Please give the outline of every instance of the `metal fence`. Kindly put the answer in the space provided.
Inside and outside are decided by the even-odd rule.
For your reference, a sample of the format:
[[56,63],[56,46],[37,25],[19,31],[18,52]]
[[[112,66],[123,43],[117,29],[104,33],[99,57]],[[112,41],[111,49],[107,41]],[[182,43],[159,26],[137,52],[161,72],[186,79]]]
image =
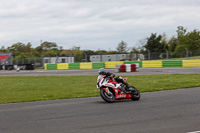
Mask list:
[[45,62],[46,63],[50,64],[63,63],[74,63],[74,57],[64,57],[66,56],[58,57],[60,56],[52,57],[33,57],[35,56],[25,58],[21,58],[10,56],[12,57],[5,59],[7,60],[3,60],[0,64],[0,66],[9,65],[17,65],[30,64],[34,66],[34,68],[44,67]]
[[184,59],[188,59],[186,60],[193,59],[200,59],[200,53],[195,51],[190,51],[186,49],[185,51],[179,51],[175,53],[172,53],[166,50],[165,52],[156,52],[148,51],[145,53],[144,54],[144,60],[152,60],[165,59],[167,60],[170,59],[174,60],[181,59],[179,60]]
[[28,64],[33,64],[35,68],[42,67],[43,67],[44,61],[43,62],[43,57],[34,57],[22,58],[12,57],[11,59],[13,63],[12,62],[13,65]]
[[[148,51],[145,53],[134,53],[132,52],[128,54],[107,54],[91,55],[84,53],[84,55],[79,55],[74,57],[73,62],[65,62],[67,63],[86,62],[98,62],[117,61],[124,61],[149,60],[183,60],[188,59],[186,60],[195,59],[200,59],[200,52],[189,51],[186,49],[185,51],[181,51],[174,53],[172,53],[166,50],[165,52],[156,52]],[[11,56],[8,60],[3,63],[0,64],[1,65],[12,65],[29,64],[33,64],[34,66],[34,68],[43,67],[45,62],[44,57],[35,57],[33,56],[25,58],[19,58]],[[62,63],[64,62],[60,62],[50,61],[47,63]],[[59,58],[59,56],[55,57],[53,58]],[[93,59],[93,58],[98,58],[94,60]],[[72,58],[73,57],[68,57],[68,58]],[[48,57],[51,58],[53,57]]]

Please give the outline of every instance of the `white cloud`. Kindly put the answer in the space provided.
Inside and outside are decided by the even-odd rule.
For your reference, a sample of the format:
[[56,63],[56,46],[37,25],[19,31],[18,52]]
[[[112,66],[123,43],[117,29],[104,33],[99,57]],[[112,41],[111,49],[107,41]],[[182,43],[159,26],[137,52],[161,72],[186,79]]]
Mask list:
[[43,0],[39,1],[27,0],[0,0],[0,45],[9,46],[16,42],[20,42],[24,43],[31,42],[34,47],[38,46],[41,39],[44,41],[52,41],[65,48],[70,48],[74,45],[80,46],[83,49],[90,49],[97,50],[98,48],[107,50],[110,48],[114,50],[116,49],[118,43],[122,40],[126,41],[131,46],[135,45],[140,40],[151,35],[151,33],[156,33],[161,34],[164,32],[169,36],[175,35],[177,26],[181,25],[185,27],[189,30],[193,30],[198,28],[200,19],[199,10],[200,0],[175,0],[171,1],[157,0],[142,0],[138,1],[122,0],[54,0]]

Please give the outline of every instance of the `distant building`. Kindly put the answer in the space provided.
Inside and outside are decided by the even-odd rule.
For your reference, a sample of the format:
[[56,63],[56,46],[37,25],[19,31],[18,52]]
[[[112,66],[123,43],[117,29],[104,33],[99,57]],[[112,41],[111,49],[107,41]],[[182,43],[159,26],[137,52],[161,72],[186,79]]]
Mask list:
[[91,55],[90,57],[90,61],[93,62],[100,62],[115,61],[121,61],[130,60],[130,54],[108,54],[104,55]]
[[74,57],[43,57],[43,60],[44,64],[51,63],[51,64],[60,63],[74,63]]

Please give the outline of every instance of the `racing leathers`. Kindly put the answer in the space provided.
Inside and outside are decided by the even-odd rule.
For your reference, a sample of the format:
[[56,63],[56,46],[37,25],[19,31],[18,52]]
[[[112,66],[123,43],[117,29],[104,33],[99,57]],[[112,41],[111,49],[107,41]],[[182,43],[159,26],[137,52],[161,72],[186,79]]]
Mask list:
[[109,78],[114,78],[118,83],[122,83],[122,84],[126,85],[125,90],[127,90],[127,92],[130,86],[127,82],[123,80],[123,78],[118,76],[116,77],[115,78],[115,74],[108,72],[107,72],[103,75],[107,75],[105,76]]

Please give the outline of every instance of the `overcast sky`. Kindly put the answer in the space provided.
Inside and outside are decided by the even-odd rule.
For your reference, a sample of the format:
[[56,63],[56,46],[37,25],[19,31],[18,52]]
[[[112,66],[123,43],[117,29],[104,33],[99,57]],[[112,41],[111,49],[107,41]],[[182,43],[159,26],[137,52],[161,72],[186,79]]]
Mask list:
[[8,47],[15,43],[20,42],[26,44],[30,41],[34,48],[40,45],[41,41],[45,41],[54,42],[66,49],[70,49],[74,46],[79,46],[82,50],[87,49],[96,50],[100,49],[107,50],[115,50],[119,42],[124,41],[128,44],[128,47],[137,46],[139,45],[139,41],[149,36],[153,33],[161,34],[165,32],[168,38],[176,35],[177,26],[182,26],[188,29],[186,31],[191,31],[195,29],[199,29],[200,23],[200,0],[121,0],[0,0],[0,48],[3,46]]

